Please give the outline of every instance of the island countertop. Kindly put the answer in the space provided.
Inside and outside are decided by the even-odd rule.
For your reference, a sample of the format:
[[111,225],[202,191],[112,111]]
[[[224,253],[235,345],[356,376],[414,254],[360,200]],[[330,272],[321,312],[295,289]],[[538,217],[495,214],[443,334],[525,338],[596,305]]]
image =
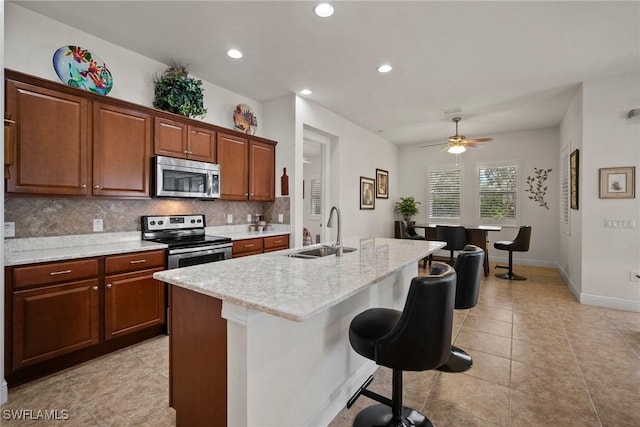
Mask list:
[[[153,273],[156,279],[241,306],[298,322],[306,320],[318,313],[343,301],[401,268],[426,256],[445,246],[445,242],[422,241],[384,238],[346,239],[343,246],[358,248],[355,252],[346,253],[341,257],[330,256],[314,259],[304,259],[285,256],[302,248],[292,249]],[[310,249],[322,245],[314,245],[303,248]]]

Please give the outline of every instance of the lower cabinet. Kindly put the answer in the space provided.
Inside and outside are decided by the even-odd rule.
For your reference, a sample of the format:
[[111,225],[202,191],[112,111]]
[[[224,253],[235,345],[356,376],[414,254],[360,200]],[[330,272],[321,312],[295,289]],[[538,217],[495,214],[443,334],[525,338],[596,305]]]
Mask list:
[[232,257],[235,258],[269,252],[285,249],[289,249],[289,235],[277,235],[279,236],[274,236],[237,240],[233,242],[233,248]]
[[7,302],[5,306],[5,367],[6,379],[10,386],[16,385],[107,353],[164,332],[165,319],[165,284],[152,278],[153,273],[164,269],[164,250],[110,256],[87,258],[76,260],[9,267],[5,268],[5,279]]

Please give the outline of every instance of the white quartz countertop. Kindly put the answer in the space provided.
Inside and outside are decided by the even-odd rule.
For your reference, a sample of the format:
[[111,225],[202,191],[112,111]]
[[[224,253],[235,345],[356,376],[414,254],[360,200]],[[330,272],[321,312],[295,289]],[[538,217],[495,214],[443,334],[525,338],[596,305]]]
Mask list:
[[[154,273],[155,278],[169,283],[245,307],[295,321],[303,321],[324,310],[337,304],[412,262],[419,260],[445,246],[445,242],[424,241],[382,238],[347,239],[343,246],[359,248],[354,252],[346,253],[341,257],[330,256],[314,259],[304,259],[285,256],[302,248],[292,249]],[[308,249],[321,246],[314,245],[303,248]]]

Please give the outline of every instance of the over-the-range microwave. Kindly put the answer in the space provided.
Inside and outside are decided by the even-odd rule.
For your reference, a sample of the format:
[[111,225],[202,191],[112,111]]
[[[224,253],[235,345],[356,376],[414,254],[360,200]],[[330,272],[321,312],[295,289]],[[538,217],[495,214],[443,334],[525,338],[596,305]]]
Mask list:
[[192,198],[205,199],[215,199],[220,197],[220,166],[216,164],[197,161],[160,156],[155,156],[155,196],[166,197]]

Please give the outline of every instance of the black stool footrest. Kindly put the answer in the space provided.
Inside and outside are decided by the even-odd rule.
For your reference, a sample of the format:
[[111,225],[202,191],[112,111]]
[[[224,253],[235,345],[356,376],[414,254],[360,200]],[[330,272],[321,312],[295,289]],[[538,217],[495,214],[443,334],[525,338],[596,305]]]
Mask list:
[[353,424],[354,427],[373,427],[398,426],[435,427],[427,417],[413,409],[402,406],[402,419],[401,424],[393,421],[391,408],[383,404],[378,404],[366,408],[359,413],[356,417]]
[[372,374],[360,387],[348,401],[346,406],[348,410],[349,409],[350,409],[360,396],[365,390],[368,385],[373,381],[374,377]]

